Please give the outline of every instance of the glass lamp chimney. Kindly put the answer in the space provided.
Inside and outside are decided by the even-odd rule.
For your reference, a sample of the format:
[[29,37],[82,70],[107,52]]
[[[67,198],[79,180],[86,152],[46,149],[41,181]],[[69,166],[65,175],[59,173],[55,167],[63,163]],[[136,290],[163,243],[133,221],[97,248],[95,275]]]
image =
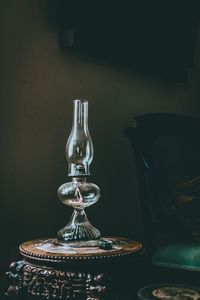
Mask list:
[[94,154],[92,140],[89,132],[88,125],[88,101],[74,100],[73,105],[73,123],[71,132],[66,145],[66,156],[68,163],[68,175],[73,177],[78,176],[86,176],[90,175],[89,168],[91,162],[93,158],[93,152]]

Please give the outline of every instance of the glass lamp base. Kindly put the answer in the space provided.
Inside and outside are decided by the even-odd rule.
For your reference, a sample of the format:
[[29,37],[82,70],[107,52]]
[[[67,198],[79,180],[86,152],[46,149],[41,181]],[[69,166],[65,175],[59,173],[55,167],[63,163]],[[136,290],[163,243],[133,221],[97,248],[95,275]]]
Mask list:
[[99,230],[92,226],[88,219],[86,214],[84,210],[77,210],[75,209],[68,224],[63,228],[59,230],[57,236],[59,241],[65,242],[74,241],[93,240],[100,239],[101,235]]

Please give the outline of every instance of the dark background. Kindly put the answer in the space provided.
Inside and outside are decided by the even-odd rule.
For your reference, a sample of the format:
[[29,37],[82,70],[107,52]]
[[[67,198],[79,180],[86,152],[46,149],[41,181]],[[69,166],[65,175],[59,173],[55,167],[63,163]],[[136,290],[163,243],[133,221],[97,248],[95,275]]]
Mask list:
[[[1,240],[0,269],[4,271],[15,247],[25,240],[56,234],[58,229],[67,223],[72,211],[61,204],[57,198],[57,188],[67,180],[67,165],[64,153],[65,144],[71,129],[72,117],[72,101],[77,98],[89,100],[89,127],[94,142],[95,156],[92,165],[92,181],[99,185],[103,194],[98,202],[86,211],[93,224],[99,228],[103,235],[120,235],[139,240],[143,240],[143,234],[136,175],[133,153],[127,141],[123,136],[123,129],[133,123],[133,116],[142,113],[163,111],[185,113],[199,117],[200,112],[199,98],[200,94],[199,83],[200,79],[199,72],[199,42],[195,41],[194,57],[185,57],[185,63],[192,62],[187,78],[177,81],[173,69],[169,68],[167,80],[164,75],[160,81],[150,72],[153,68],[134,68],[134,60],[132,56],[130,65],[121,58],[120,63],[115,59],[111,62],[108,57],[97,58],[64,49],[62,42],[63,33],[53,1],[37,0],[23,0],[13,1],[0,1],[1,38],[0,63],[1,135],[1,181],[0,220]],[[154,46],[161,60],[166,58],[167,53],[160,52],[160,47],[156,37]],[[153,25],[157,28],[163,16],[159,16],[158,21]],[[147,31],[149,26],[144,26],[143,33]],[[160,32],[161,40],[167,42]],[[147,57],[152,57],[146,48]],[[138,30],[138,40],[142,39]]]
[[141,73],[152,77],[158,80],[173,81],[181,82],[187,79],[193,64],[196,42],[200,4],[195,0],[167,0],[163,1],[157,0],[128,1],[130,0],[118,1],[105,0],[99,1],[95,1],[89,0],[85,1],[77,0],[71,1],[61,0],[55,2],[56,20],[60,30],[60,42],[61,46],[67,49],[71,48],[80,52],[112,62],[122,65]]

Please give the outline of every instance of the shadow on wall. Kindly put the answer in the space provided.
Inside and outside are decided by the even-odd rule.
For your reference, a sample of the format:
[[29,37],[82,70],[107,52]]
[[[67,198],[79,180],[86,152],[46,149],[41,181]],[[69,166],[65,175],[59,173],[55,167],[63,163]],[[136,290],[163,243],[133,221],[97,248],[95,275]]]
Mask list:
[[95,3],[91,0],[85,2],[78,0],[75,2],[61,0],[54,3],[54,11],[59,28],[60,44],[63,49],[79,52],[119,65],[123,66],[149,77],[162,81],[175,82],[186,82],[193,66],[197,36],[199,12],[200,7],[198,1],[191,0],[190,2],[184,1],[180,7],[180,1],[165,1],[165,4],[158,1],[153,2],[146,0],[140,2],[127,0],[114,2],[105,0]]

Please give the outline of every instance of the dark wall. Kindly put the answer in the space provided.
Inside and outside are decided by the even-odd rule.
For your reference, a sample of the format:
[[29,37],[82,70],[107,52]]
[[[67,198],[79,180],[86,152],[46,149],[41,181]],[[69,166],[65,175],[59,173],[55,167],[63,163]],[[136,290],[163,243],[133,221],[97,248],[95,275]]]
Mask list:
[[1,176],[0,225],[2,245],[1,249],[0,264],[5,265],[10,256],[11,248],[18,245],[25,240],[50,235],[55,235],[58,229],[66,224],[71,213],[71,209],[60,204],[57,198],[57,190],[60,185],[67,181],[67,165],[64,154],[64,147],[71,128],[72,116],[72,101],[77,98],[89,100],[89,125],[95,148],[95,155],[92,167],[93,176],[90,180],[99,185],[102,191],[102,195],[98,203],[88,209],[88,216],[97,227],[105,234],[123,235],[135,239],[142,239],[142,229],[133,154],[127,141],[123,136],[122,132],[125,127],[131,125],[133,116],[139,113],[161,111],[183,112],[192,115],[198,115],[198,79],[198,69],[191,81],[180,85],[168,84],[160,84],[155,81],[144,78],[129,70],[91,60],[62,51],[59,46],[58,29],[52,19],[52,12],[48,6],[50,2],[43,0],[25,0],[13,1],[0,2],[1,23],[0,84],[1,114]]
[[95,2],[92,0],[83,1],[79,0],[72,1],[60,0],[55,2],[56,19],[57,23],[60,27],[60,43],[63,47],[83,52],[95,57],[113,62],[119,65],[124,65],[128,68],[136,70],[141,73],[152,77],[157,80],[162,80],[174,82],[182,82],[187,80],[189,72],[193,65],[193,60],[196,42],[200,4],[197,0],[168,0],[162,1],[158,0],[128,1],[130,0],[117,1],[103,0]]

